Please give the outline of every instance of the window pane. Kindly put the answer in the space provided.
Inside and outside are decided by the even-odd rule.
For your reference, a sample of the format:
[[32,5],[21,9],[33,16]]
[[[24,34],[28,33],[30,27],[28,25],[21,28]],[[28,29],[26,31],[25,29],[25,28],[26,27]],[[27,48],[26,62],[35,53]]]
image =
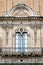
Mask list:
[[27,44],[25,44],[25,48],[27,48]]
[[20,39],[20,34],[18,32],[16,35],[16,39]]
[[27,39],[27,35],[23,34],[23,39]]
[[17,45],[18,41],[16,38],[16,43]]
[[16,48],[18,48],[18,44],[16,44]]
[[27,44],[27,40],[23,40],[25,41],[25,44]]
[[25,36],[25,39],[27,39],[27,36]]

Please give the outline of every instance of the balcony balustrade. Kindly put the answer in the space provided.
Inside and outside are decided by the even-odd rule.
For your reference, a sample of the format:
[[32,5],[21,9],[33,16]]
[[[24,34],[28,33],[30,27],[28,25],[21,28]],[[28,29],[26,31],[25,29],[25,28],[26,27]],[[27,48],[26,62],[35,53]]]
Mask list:
[[23,48],[19,48],[21,47],[17,48],[7,47],[3,47],[1,48],[0,49],[0,55],[4,55],[2,54],[6,55],[4,54],[10,55],[8,54],[13,55],[19,55],[23,54],[28,55],[32,54],[34,55],[37,54],[35,55],[39,54],[37,55],[43,55],[43,48],[39,47],[34,48],[36,47],[31,48],[33,47]]

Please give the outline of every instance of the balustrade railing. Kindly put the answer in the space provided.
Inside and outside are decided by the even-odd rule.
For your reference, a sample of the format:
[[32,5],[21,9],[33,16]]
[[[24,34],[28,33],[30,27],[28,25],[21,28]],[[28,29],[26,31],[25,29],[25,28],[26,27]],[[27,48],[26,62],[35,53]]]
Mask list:
[[3,53],[11,54],[15,54],[16,53],[17,54],[18,53],[22,54],[20,53],[27,53],[25,54],[33,53],[37,54],[38,52],[38,54],[43,53],[43,48],[39,47],[32,47],[34,48],[30,47],[26,48],[22,48],[18,47],[20,48],[17,48],[13,47],[15,48],[9,47],[2,47],[4,48],[0,48],[0,54]]

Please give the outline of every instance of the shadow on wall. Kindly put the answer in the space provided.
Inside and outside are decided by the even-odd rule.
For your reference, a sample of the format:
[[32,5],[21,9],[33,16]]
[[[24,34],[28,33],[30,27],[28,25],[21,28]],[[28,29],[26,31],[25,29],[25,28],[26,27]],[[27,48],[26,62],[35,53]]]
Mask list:
[[2,45],[2,38],[0,36],[0,54],[2,51],[2,47],[1,49]]
[[42,51],[42,55],[43,53],[43,48],[41,49]]

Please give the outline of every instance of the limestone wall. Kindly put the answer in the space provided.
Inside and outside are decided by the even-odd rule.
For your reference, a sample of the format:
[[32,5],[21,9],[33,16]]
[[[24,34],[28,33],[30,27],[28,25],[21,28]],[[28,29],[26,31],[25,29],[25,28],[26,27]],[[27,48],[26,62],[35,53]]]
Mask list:
[[[28,58],[13,58],[15,57],[11,58],[7,57],[7,58],[0,57],[0,63],[36,63],[43,63],[43,57],[32,57],[30,58],[31,57]],[[21,59],[22,59],[22,62],[21,61]]]
[[[15,33],[16,33],[16,30],[18,28],[18,26],[16,26],[12,28],[12,27],[10,28],[8,27],[8,29],[5,28],[5,27],[0,27],[0,47],[15,47],[15,44],[16,42],[15,42]],[[36,37],[35,37],[35,31],[34,31],[34,28],[32,29],[31,27],[23,27],[26,28],[29,35],[28,35],[28,47],[43,47],[43,27],[41,29],[40,28],[37,28],[37,30],[36,30]],[[35,42],[35,40],[37,41]],[[36,39],[35,39],[36,38]]]

